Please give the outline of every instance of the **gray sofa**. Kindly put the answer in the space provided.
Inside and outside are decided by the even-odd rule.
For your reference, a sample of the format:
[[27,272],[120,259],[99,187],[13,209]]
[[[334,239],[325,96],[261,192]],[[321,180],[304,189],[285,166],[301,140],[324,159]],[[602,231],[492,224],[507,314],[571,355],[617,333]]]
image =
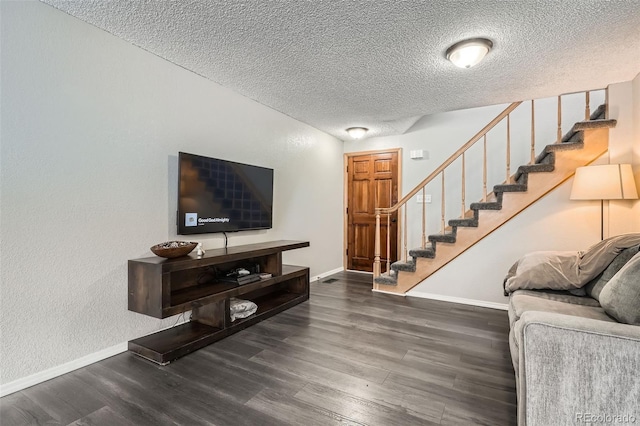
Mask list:
[[585,295],[577,296],[578,291],[518,290],[511,293],[509,301],[510,349],[516,376],[519,426],[538,426],[594,424],[640,424],[640,261],[639,246],[633,246],[620,252],[605,270],[583,287]]

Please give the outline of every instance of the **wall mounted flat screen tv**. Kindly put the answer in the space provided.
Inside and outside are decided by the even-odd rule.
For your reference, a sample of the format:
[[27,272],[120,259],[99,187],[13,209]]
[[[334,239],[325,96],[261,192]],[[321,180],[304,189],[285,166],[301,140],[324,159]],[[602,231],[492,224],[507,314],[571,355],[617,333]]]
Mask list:
[[182,235],[264,229],[272,229],[273,183],[273,169],[179,152],[178,234]]

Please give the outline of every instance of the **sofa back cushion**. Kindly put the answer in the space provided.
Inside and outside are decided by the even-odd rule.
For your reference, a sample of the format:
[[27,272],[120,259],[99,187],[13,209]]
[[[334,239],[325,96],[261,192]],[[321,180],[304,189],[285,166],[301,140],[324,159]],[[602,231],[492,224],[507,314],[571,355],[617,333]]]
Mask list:
[[600,302],[605,312],[617,320],[624,323],[636,325],[640,325],[640,253],[638,253],[621,268],[609,281],[604,287],[600,294]]
[[599,301],[601,292],[604,287],[619,270],[635,255],[639,252],[640,245],[636,245],[628,248],[619,253],[603,272],[587,283],[584,288],[589,296]]

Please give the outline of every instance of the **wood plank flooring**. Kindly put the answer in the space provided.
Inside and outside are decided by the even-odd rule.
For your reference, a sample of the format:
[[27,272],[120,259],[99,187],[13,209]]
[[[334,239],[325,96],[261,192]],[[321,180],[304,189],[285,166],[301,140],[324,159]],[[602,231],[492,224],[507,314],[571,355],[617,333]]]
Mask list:
[[312,283],[310,300],[225,339],[162,367],[127,352],[0,399],[0,422],[1,426],[42,424],[105,425],[332,425],[514,425],[516,421],[515,381],[508,350],[507,312],[442,302],[372,293],[370,275],[346,272],[331,276],[338,281]]

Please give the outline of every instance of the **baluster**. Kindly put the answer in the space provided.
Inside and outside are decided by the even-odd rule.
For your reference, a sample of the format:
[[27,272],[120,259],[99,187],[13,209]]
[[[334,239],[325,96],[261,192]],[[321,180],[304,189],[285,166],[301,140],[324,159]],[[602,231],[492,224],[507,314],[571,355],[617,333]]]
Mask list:
[[408,226],[407,217],[407,209],[408,205],[405,203],[403,207],[404,211],[404,222],[403,226],[404,240],[404,261],[406,262],[408,258],[407,243],[407,230]]
[[376,221],[374,251],[374,259],[373,272],[374,278],[380,276],[381,265],[380,260],[380,252],[381,248],[380,243],[380,213],[376,211]]
[[531,164],[535,164],[535,159],[536,155],[535,150],[535,112],[534,101],[532,98],[531,103]]
[[590,112],[590,93],[591,92],[587,91],[585,93],[585,100],[586,104],[585,109],[585,120],[589,120],[590,118],[591,113]]
[[445,174],[443,169],[441,175],[442,176],[441,201],[441,226],[442,234],[446,233],[445,232]]
[[464,219],[466,210],[465,189],[465,154],[463,151],[462,156],[462,186],[461,191],[462,199],[461,208],[462,206],[461,214],[461,218]]
[[390,270],[390,233],[391,235],[390,228],[391,230],[390,225],[391,225],[390,221],[391,213],[389,213],[388,215],[387,213],[387,218],[386,243],[387,241],[386,256],[387,261],[386,264],[386,271],[389,272]]
[[426,222],[425,193],[425,188],[423,185],[422,190],[422,233],[421,244],[421,248],[424,249],[426,245]]
[[483,201],[487,202],[487,146],[486,133],[483,138]]
[[557,121],[558,119],[557,128],[557,143],[561,143],[562,141],[562,117],[561,96],[558,96],[557,105]]
[[510,159],[511,155],[510,140],[510,115],[507,115],[507,137],[506,158],[506,183],[509,184],[511,179],[510,172]]

